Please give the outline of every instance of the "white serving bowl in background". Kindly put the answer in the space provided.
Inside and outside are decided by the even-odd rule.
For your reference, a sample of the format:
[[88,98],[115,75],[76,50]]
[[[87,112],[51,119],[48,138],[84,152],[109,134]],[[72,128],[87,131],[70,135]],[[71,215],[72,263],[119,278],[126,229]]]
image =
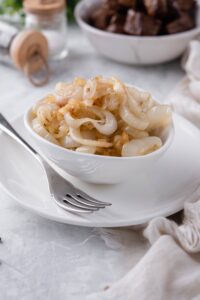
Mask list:
[[33,130],[31,125],[32,117],[32,107],[26,113],[24,117],[24,123],[35,148],[41,155],[54,163],[58,167],[69,174],[82,180],[87,182],[99,184],[112,184],[119,183],[131,177],[133,181],[136,179],[138,172],[145,172],[145,170],[149,170],[153,172],[155,162],[162,157],[172,142],[174,135],[174,129],[173,124],[164,130],[161,137],[163,144],[161,148],[147,155],[134,157],[112,157],[93,154],[88,154],[72,151],[74,150],[69,150],[50,142],[40,136]]
[[194,39],[200,32],[200,12],[198,8],[197,21],[197,28],[180,33],[168,35],[147,37],[145,36],[132,36],[107,32],[93,27],[86,22],[91,11],[98,7],[102,0],[83,0],[76,5],[75,13],[76,21],[95,49],[101,54],[109,58],[122,63],[142,65],[155,64],[166,62],[174,59],[180,56],[186,48],[190,40]]

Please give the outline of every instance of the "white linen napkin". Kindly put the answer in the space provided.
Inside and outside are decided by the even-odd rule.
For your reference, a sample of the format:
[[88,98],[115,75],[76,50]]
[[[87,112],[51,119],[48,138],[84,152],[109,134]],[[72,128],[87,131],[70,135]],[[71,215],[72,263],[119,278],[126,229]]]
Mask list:
[[[200,300],[200,186],[191,200],[193,202],[185,204],[184,213],[184,219],[180,227],[173,221],[162,217],[152,220],[144,231],[144,235],[149,242],[151,247],[138,262],[135,261],[140,257],[139,250],[143,254],[145,251],[146,243],[139,238],[135,238],[141,233],[128,229],[101,229],[100,233],[109,247],[120,249],[125,258],[121,260],[121,265],[126,264],[126,269],[130,270],[119,280],[102,292],[88,296],[87,300],[174,300]],[[183,59],[183,67],[186,72],[186,76],[168,98],[175,111],[181,114],[191,121],[200,128],[200,41],[192,41]],[[127,266],[128,257],[130,260],[129,266]],[[134,251],[136,255],[136,260],[134,260]]]
[[183,116],[192,122],[198,127],[200,128],[200,41],[195,40],[190,42],[190,44],[182,60],[182,66],[186,73],[185,77],[177,86],[167,98],[166,101],[171,103],[174,110],[175,111]]

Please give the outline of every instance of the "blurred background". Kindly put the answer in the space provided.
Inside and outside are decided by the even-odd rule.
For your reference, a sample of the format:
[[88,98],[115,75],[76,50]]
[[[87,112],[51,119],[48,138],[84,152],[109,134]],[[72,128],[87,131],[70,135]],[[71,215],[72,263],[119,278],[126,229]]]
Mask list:
[[[116,62],[134,66],[132,70],[135,70],[135,66],[142,66],[157,65],[172,61],[181,56],[188,46],[190,41],[199,34],[199,9],[195,0],[157,0],[153,1],[145,0],[61,0],[0,0],[0,61],[4,63],[10,60],[12,66],[22,71],[34,86],[41,86],[46,84],[55,68],[49,68],[52,61],[60,61],[68,57],[68,68],[76,53],[81,52],[76,57],[76,61],[83,56],[84,46],[79,49],[83,34],[87,41],[87,54],[91,51],[89,45],[102,57],[106,57]],[[67,26],[75,23],[75,18],[81,30],[74,26]],[[78,44],[73,48],[73,40]],[[61,61],[60,68],[65,65]]]
[[[9,22],[14,22],[18,23],[22,25],[24,24],[24,18],[25,16],[23,10],[23,0],[0,0],[0,19],[7,20],[11,21]],[[73,21],[74,20],[74,16],[73,12],[76,5],[79,1],[80,0],[69,0],[65,2],[67,3],[67,9],[66,13],[69,21]]]

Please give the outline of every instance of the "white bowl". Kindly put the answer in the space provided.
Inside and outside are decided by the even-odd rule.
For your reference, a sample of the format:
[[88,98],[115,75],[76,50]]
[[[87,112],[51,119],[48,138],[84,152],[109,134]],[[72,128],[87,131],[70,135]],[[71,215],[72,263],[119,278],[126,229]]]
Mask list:
[[144,37],[146,36],[131,36],[120,34],[110,33],[96,28],[89,25],[87,22],[88,17],[91,11],[98,7],[102,0],[83,0],[76,6],[75,15],[77,22],[95,49],[101,54],[116,61],[124,63],[141,65],[154,64],[170,61],[181,55],[186,48],[190,40],[196,37],[200,33],[200,29],[199,25],[200,21],[200,13],[198,9],[197,24],[198,24],[196,28],[180,33],[162,36]]
[[66,149],[50,142],[38,135],[32,128],[31,124],[32,116],[31,112],[33,108],[30,108],[27,112],[24,117],[25,126],[29,133],[34,146],[37,151],[61,169],[73,176],[77,177],[82,180],[88,182],[100,184],[110,184],[122,182],[128,178],[134,178],[139,172],[147,170],[153,170],[156,162],[166,151],[172,142],[174,134],[174,130],[173,125],[163,130],[161,138],[163,142],[163,146],[159,149],[151,153],[144,156],[130,157],[113,157],[81,153]]

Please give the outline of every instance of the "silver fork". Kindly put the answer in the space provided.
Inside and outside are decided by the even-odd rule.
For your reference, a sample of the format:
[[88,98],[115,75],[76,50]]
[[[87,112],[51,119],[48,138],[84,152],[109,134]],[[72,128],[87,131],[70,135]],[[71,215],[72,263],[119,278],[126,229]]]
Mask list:
[[22,145],[25,148],[39,161],[46,173],[48,181],[51,197],[55,202],[59,206],[64,209],[71,212],[78,213],[90,213],[106,207],[112,204],[97,200],[81,190],[77,188],[68,181],[62,177],[40,156],[38,152],[23,139],[15,130],[0,112],[0,129]]

